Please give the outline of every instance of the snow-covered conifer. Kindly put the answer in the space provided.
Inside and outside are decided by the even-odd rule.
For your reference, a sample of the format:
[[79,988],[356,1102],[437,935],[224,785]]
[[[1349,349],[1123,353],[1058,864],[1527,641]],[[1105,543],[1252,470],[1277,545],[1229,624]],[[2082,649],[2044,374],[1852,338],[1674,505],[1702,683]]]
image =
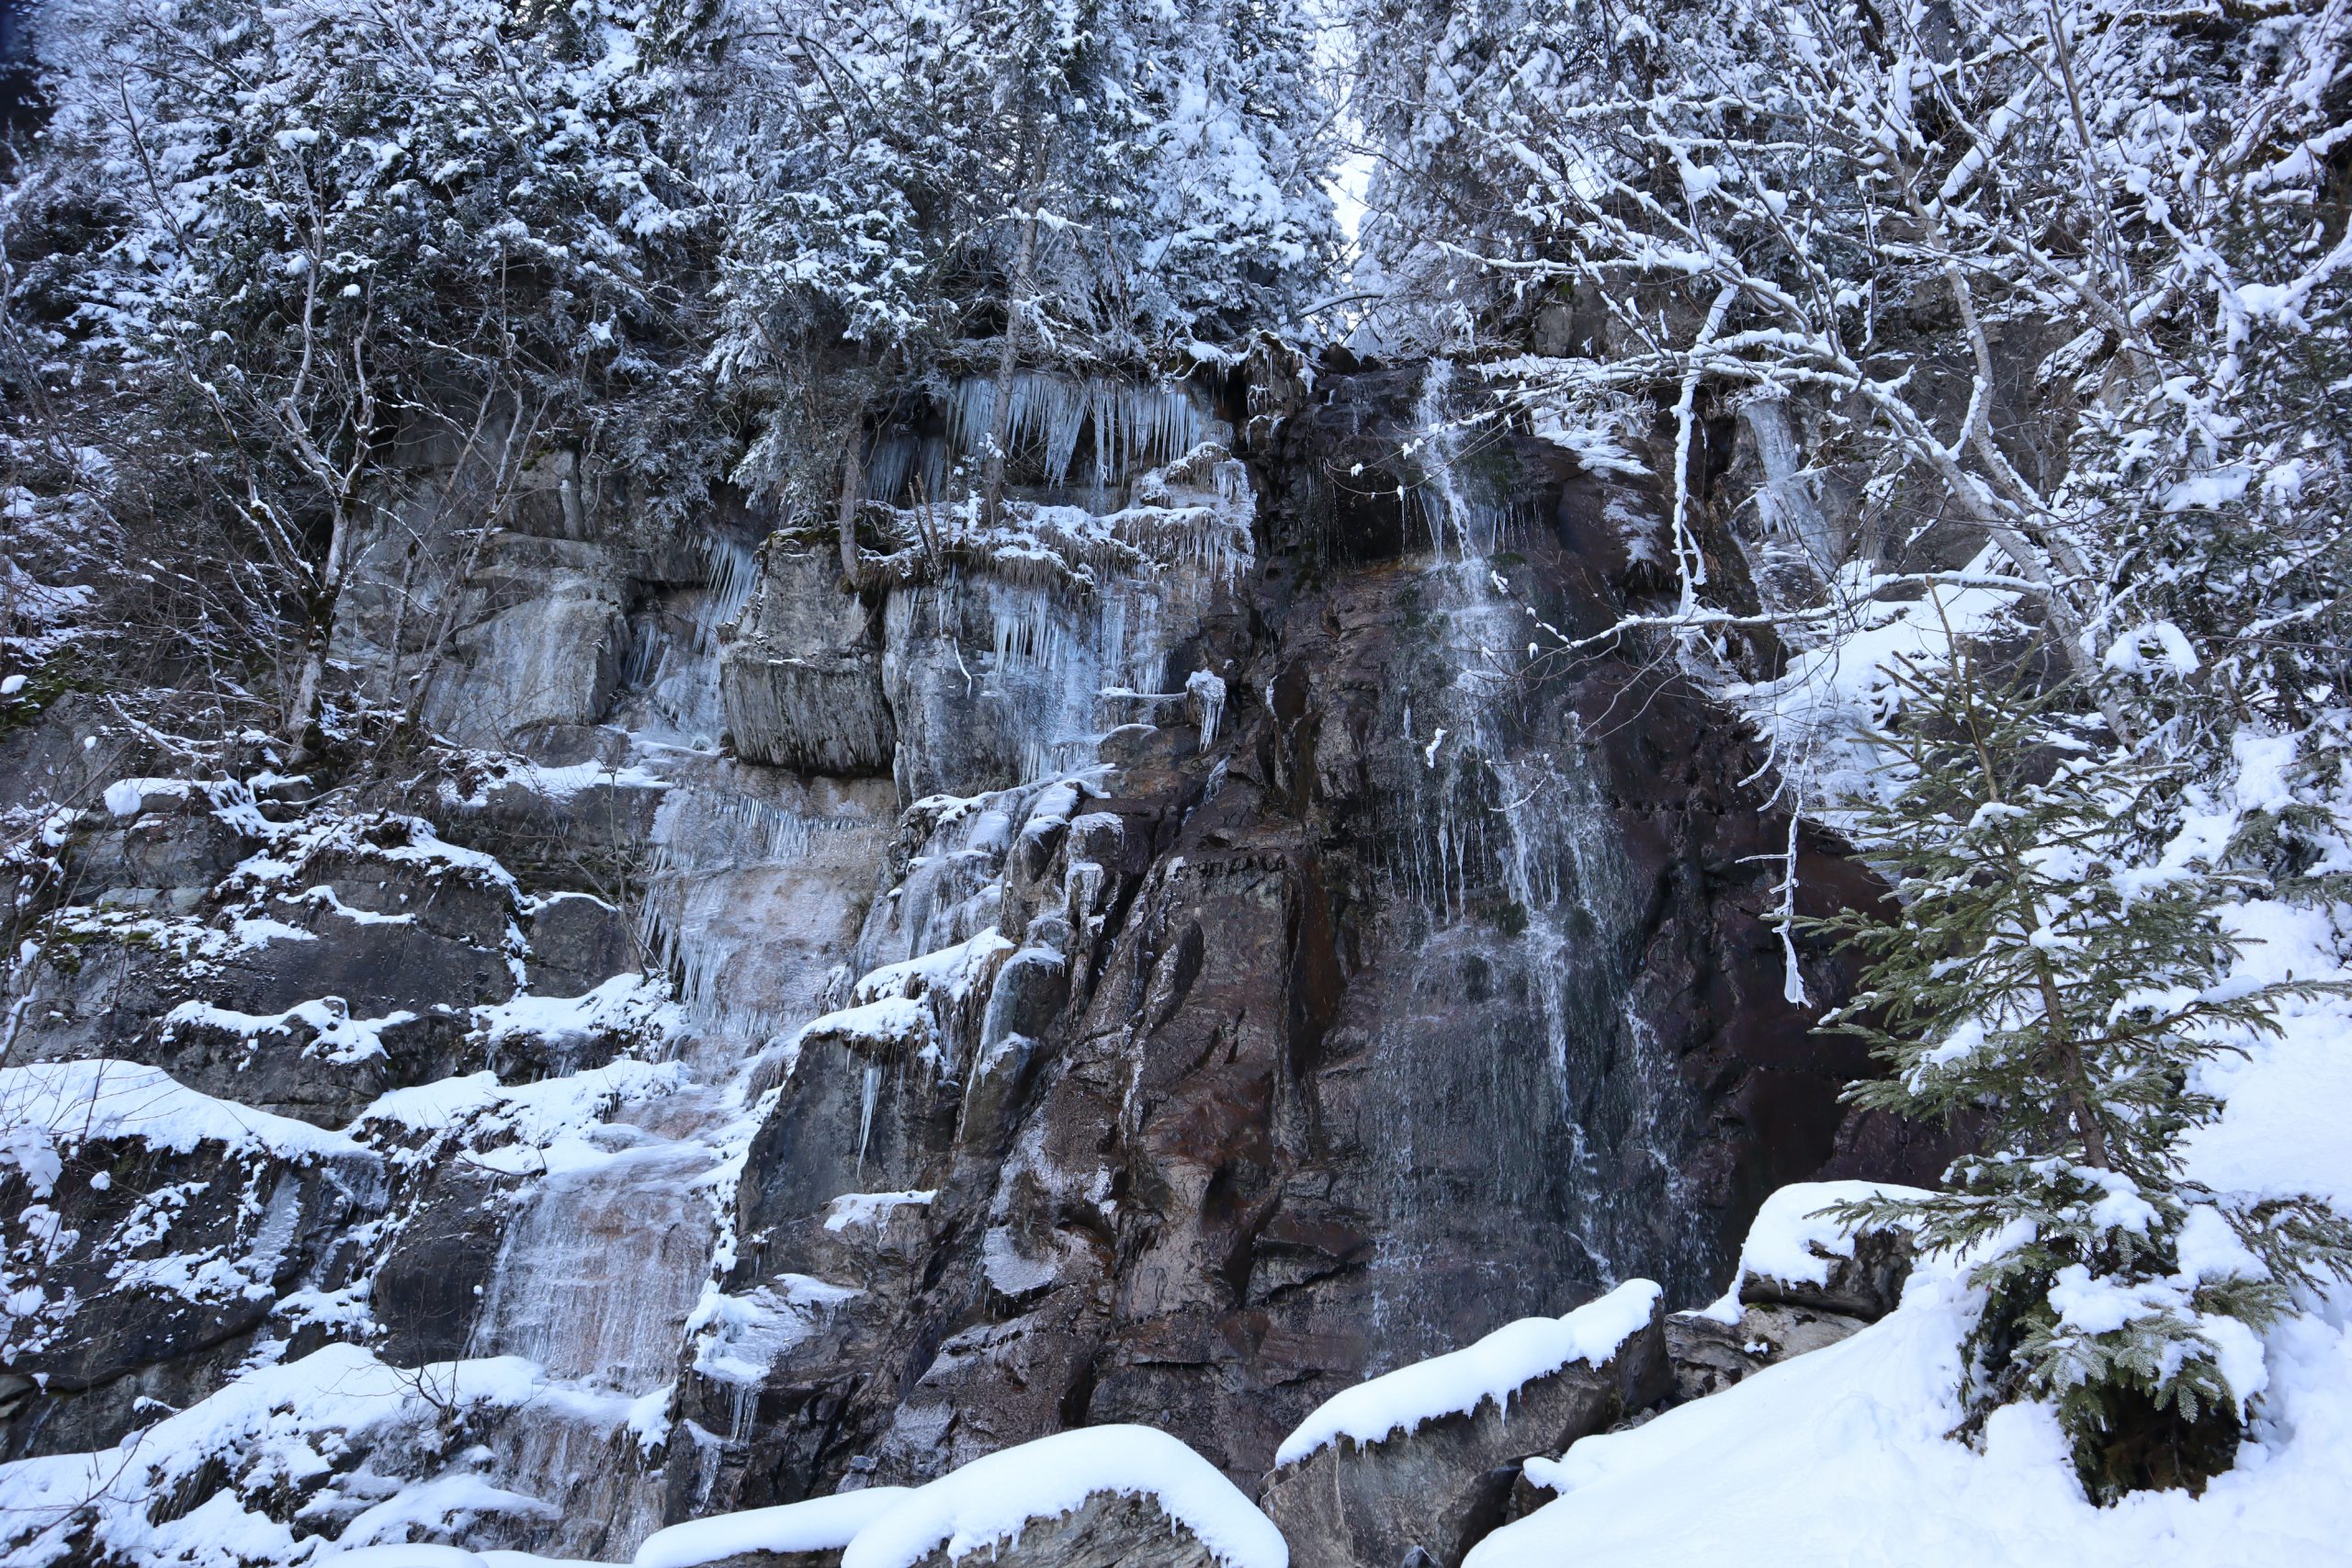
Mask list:
[[1945,1192],[1874,1199],[1849,1206],[1845,1218],[1904,1225],[1926,1247],[1968,1258],[1984,1297],[1962,1394],[1973,1425],[2000,1404],[2029,1398],[2054,1404],[2092,1495],[2201,1481],[2232,1461],[2245,1412],[2267,1383],[2260,1332],[2286,1309],[2296,1286],[2352,1272],[2352,1225],[2315,1198],[2225,1198],[2181,1177],[2182,1139],[2220,1110],[2197,1076],[2200,1064],[2279,1031],[2275,1010],[2314,987],[2294,980],[2248,986],[2231,976],[2241,947],[2224,915],[2259,879],[2212,868],[2191,853],[2149,854],[2173,811],[2177,779],[2099,739],[2095,723],[2068,718],[2054,694],[1996,684],[1964,647],[1944,671],[1900,668],[1901,716],[1881,738],[1896,785],[1856,812],[1860,845],[1895,872],[1899,913],[1854,908],[1824,921],[1869,957],[1861,990],[1830,1020],[1872,1044],[1889,1074],[1849,1091],[1858,1105],[1969,1127],[1977,1147],[1951,1166]]

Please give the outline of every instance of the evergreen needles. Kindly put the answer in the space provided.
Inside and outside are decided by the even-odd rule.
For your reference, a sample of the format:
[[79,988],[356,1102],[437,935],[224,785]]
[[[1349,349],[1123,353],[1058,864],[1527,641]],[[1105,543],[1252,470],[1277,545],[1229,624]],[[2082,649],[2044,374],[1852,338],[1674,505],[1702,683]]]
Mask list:
[[1855,802],[1862,847],[1894,874],[1901,908],[1855,908],[1815,923],[1868,956],[1863,989],[1826,1022],[1871,1042],[1891,1073],[1849,1091],[1857,1105],[1964,1126],[1979,1150],[1952,1164],[1944,1193],[1849,1204],[1838,1219],[1908,1228],[1925,1249],[1962,1253],[1984,1295],[1962,1393],[1971,1432],[1994,1407],[2021,1399],[2051,1401],[2069,1435],[2086,1486],[2103,1502],[2138,1486],[2199,1483],[2230,1461],[2245,1405],[2266,1383],[2258,1331],[2287,1308],[2293,1286],[2352,1270],[2352,1228],[2315,1199],[2227,1200],[2181,1178],[2182,1136],[2219,1112],[2196,1069],[2278,1029],[2278,1005],[2330,987],[2297,979],[2248,987],[2230,979],[2240,948],[2222,914],[2258,878],[2155,853],[2180,784],[2177,770],[2119,750],[2060,705],[2069,692],[1993,687],[1978,657],[1958,648],[1948,669],[1905,663],[1890,671],[1903,708],[1880,737],[1895,786],[1883,798]]

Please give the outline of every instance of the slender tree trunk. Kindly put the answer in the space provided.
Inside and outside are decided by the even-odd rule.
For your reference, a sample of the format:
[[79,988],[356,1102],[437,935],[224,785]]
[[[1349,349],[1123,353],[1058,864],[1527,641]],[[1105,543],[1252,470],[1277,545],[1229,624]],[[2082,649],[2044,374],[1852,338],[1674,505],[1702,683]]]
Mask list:
[[842,481],[838,517],[839,549],[843,580],[854,593],[862,588],[862,563],[856,537],[856,520],[862,498],[864,479],[862,421],[853,416],[842,471]]
[[1021,328],[1033,290],[1038,205],[1042,197],[1046,161],[1041,140],[1025,131],[1023,203],[1013,275],[1007,300],[1006,319],[990,423],[989,446],[984,467],[983,522],[993,525],[1001,517],[1012,428],[1012,387],[1018,365]]
[[325,558],[314,589],[304,596],[306,622],[302,660],[293,699],[287,713],[283,737],[297,761],[312,753],[319,737],[323,701],[324,668],[329,652],[334,621],[346,573],[345,559],[349,547],[352,508],[346,497],[336,505]]

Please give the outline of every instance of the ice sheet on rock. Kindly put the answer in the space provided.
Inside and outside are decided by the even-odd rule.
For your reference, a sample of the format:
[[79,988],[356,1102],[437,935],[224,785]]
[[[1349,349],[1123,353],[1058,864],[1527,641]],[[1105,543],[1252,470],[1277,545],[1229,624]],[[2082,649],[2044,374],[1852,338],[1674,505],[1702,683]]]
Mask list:
[[160,1068],[108,1057],[0,1067],[0,1127],[40,1135],[62,1146],[105,1139],[131,1139],[185,1155],[205,1141],[221,1143],[232,1152],[261,1151],[290,1158],[322,1158],[375,1162],[375,1153],[347,1135],[210,1097],[180,1085]]
[[712,1243],[712,1214],[695,1181],[716,1162],[713,1151],[698,1143],[654,1143],[549,1172],[510,1222],[473,1330],[472,1354],[520,1354],[559,1377],[579,1379],[633,1397],[659,1385],[674,1369],[676,1347],[701,1290]]
[[976,981],[993,973],[996,959],[1012,952],[1014,945],[995,927],[986,928],[964,942],[930,953],[877,968],[858,980],[852,991],[852,1003],[862,1005],[887,998],[921,997],[936,993],[955,999],[965,996]]
[[1206,751],[1213,746],[1219,729],[1227,694],[1226,682],[1212,671],[1201,670],[1193,672],[1186,680],[1186,691],[1197,705],[1200,732],[1200,750]]
[[983,1269],[990,1286],[1001,1293],[1016,1299],[1050,1285],[1058,1277],[1057,1258],[1034,1258],[1024,1254],[1011,1229],[998,1224],[989,1228],[983,1237],[982,1257]]
[[694,1368],[699,1374],[722,1382],[750,1386],[783,1356],[820,1330],[833,1309],[863,1293],[859,1290],[805,1275],[786,1273],[740,1296],[721,1292],[715,1284],[707,1284],[683,1330],[695,1349]]
[[648,1538],[632,1558],[634,1568],[690,1568],[749,1552],[794,1553],[840,1550],[865,1528],[912,1494],[907,1487],[877,1486],[780,1506],[710,1517],[667,1528]]
[[1148,1497],[1183,1526],[1227,1568],[1288,1568],[1289,1548],[1272,1524],[1222,1472],[1178,1439],[1165,1433],[1138,1426],[1111,1425],[1067,1431],[987,1455],[915,1491],[857,1534],[843,1553],[842,1568],[905,1568],[939,1549],[955,1562],[1013,1540],[1031,1520],[1051,1518],[1075,1509],[1097,1493]]
[[1526,1318],[1505,1325],[1465,1348],[1410,1365],[1345,1391],[1321,1404],[1280,1445],[1275,1458],[1278,1465],[1295,1464],[1343,1438],[1367,1445],[1443,1416],[1472,1412],[1488,1399],[1504,1405],[1522,1385],[1578,1359],[1597,1367],[1649,1323],[1661,1292],[1657,1284],[1635,1280],[1559,1318]]

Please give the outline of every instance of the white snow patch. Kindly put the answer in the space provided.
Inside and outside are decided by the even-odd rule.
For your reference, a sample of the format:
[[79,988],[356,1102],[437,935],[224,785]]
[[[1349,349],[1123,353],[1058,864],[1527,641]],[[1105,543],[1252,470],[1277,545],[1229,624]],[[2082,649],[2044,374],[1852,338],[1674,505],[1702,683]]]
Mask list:
[[573,998],[555,998],[519,993],[504,1002],[473,1009],[473,1020],[492,1045],[524,1038],[538,1039],[559,1048],[579,1047],[605,1034],[666,1034],[682,1024],[664,982],[634,971],[615,975],[587,993]]
[[1855,1256],[1855,1231],[1829,1217],[1826,1209],[1883,1195],[1896,1198],[1923,1195],[1917,1190],[1891,1184],[1847,1180],[1788,1185],[1770,1195],[1761,1206],[1743,1245],[1739,1263],[1740,1276],[1757,1275],[1792,1284],[1826,1285],[1833,1261]]
[[374,1162],[376,1155],[345,1134],[217,1099],[184,1087],[157,1067],[109,1058],[91,1058],[0,1068],[0,1127],[47,1135],[54,1144],[69,1145],[97,1140],[131,1139],[185,1155],[205,1142],[219,1142],[233,1152],[262,1151],[286,1157],[348,1158]]
[[824,1228],[830,1232],[840,1232],[853,1225],[865,1226],[875,1224],[899,1208],[911,1206],[929,1206],[937,1197],[936,1190],[878,1192],[857,1192],[842,1194],[830,1201]]
[[799,1503],[715,1516],[667,1528],[649,1536],[632,1558],[634,1568],[694,1568],[731,1556],[757,1551],[789,1553],[838,1550],[913,1492],[906,1487],[882,1486],[808,1499]]
[[379,1035],[384,1029],[415,1021],[417,1014],[401,1009],[378,1019],[351,1018],[347,1002],[336,996],[307,1000],[275,1015],[255,1015],[195,1001],[179,1003],[163,1017],[164,1037],[167,1040],[180,1027],[206,1028],[238,1036],[250,1043],[263,1034],[288,1032],[297,1022],[311,1027],[315,1036],[304,1050],[336,1065],[349,1065],[388,1055]]

